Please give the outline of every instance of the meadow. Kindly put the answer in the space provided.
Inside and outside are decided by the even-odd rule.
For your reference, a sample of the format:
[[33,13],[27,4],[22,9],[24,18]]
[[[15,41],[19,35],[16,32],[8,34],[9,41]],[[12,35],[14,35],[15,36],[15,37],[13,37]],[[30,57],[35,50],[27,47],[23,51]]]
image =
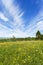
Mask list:
[[8,42],[0,42],[0,65],[43,65],[43,41],[37,40],[39,41],[22,41]]

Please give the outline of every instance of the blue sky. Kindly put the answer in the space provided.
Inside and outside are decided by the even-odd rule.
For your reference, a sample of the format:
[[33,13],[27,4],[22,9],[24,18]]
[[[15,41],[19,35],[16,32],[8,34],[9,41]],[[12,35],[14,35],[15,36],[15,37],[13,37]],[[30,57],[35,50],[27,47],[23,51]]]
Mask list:
[[41,30],[40,31],[43,35],[43,0],[0,0],[0,37],[11,37],[15,36],[16,37],[32,37],[33,36],[34,37],[37,31],[37,30]]

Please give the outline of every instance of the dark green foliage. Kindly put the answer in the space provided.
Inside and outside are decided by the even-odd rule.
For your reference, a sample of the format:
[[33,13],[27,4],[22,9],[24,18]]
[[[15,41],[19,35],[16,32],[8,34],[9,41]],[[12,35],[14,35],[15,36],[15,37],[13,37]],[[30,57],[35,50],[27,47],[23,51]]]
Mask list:
[[30,40],[28,41],[37,40],[43,40],[43,35],[39,32],[41,31],[37,31],[36,33],[36,37],[32,37],[20,38],[15,38],[13,35],[13,38],[12,38],[0,39],[0,42],[5,42],[6,41],[7,42],[14,41],[12,42],[17,41],[26,41]]
[[41,31],[37,31],[36,36],[37,39],[43,40],[43,35],[39,32]]
[[43,35],[41,35],[41,40],[43,40]]
[[40,39],[41,35],[40,31],[37,31],[36,36],[37,39]]

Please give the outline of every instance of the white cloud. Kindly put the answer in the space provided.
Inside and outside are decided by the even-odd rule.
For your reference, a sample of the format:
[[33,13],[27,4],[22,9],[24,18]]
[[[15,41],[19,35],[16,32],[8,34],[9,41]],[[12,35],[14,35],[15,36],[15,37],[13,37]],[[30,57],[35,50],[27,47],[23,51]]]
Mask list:
[[[6,8],[12,16],[14,20],[13,24],[19,24],[17,25],[22,26],[23,22],[24,21],[22,17],[24,12],[23,13],[18,5],[15,5],[15,1],[13,5],[13,0],[2,0],[3,3]],[[6,2],[7,2],[7,3],[6,4]]]
[[14,37],[12,36],[19,37],[28,37],[28,35],[24,32],[18,29],[13,30],[8,28],[5,26],[1,24],[0,25],[0,37]]
[[0,19],[4,20],[5,22],[9,20],[8,19],[1,11],[0,14]]
[[14,36],[17,37],[27,37],[29,36],[25,33],[27,32],[22,31],[19,29],[15,29],[14,33],[15,31]]
[[41,7],[38,13],[33,19],[30,23],[30,25],[28,25],[26,29],[27,29],[26,32],[27,34],[31,36],[35,36],[35,35],[37,31],[38,30],[43,31],[43,11]]
[[37,24],[37,29],[39,30],[43,30],[43,21],[39,21]]
[[0,37],[12,37],[12,36],[11,33],[12,35],[12,30],[5,26],[1,24],[0,25]]
[[[15,1],[13,5],[13,0],[2,0],[2,2],[8,12],[8,10],[12,17],[13,18],[13,21],[11,23],[12,26],[13,26],[12,33],[11,34],[12,37],[13,35],[17,37],[25,37],[27,35],[25,32],[23,32],[23,29],[24,29],[24,19],[22,17],[23,16],[24,12],[20,8],[18,4],[17,5],[15,5],[16,3]],[[7,3],[6,2],[7,2]],[[8,31],[8,30],[7,31]],[[9,31],[10,32],[10,31]],[[10,34],[10,33],[9,34]]]
[[[24,21],[22,17],[24,13],[23,11],[21,11],[20,7],[18,5],[16,6],[15,4],[17,3],[15,3],[13,4],[13,0],[2,0],[3,3],[7,11],[8,10],[12,17],[13,17],[13,20],[11,24],[13,26],[13,30],[10,30],[5,27],[5,28],[3,27],[4,29],[2,30],[2,28],[1,28],[1,31],[2,33],[0,33],[2,36],[8,36],[9,35],[10,37],[14,35],[15,37],[28,37],[28,36],[31,36],[32,37],[32,36],[35,36],[36,31],[39,29],[39,30],[43,30],[43,25],[42,24],[43,24],[43,21],[40,20],[42,19],[43,13],[42,9],[39,10],[39,13],[37,14],[32,21],[32,22],[30,22],[30,25],[28,25],[25,31],[23,31],[24,30]],[[6,30],[6,33],[5,33]],[[6,3],[6,2],[8,2]],[[41,18],[40,17],[41,17]],[[21,28],[21,29],[20,28]],[[2,31],[3,31],[3,32]],[[5,34],[4,33],[5,33]]]

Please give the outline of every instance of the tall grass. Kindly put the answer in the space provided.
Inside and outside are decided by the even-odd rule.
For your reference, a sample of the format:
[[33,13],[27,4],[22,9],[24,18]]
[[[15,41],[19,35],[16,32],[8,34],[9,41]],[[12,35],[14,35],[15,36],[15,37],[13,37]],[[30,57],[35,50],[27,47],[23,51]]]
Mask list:
[[0,42],[0,65],[43,65],[43,41],[18,41],[14,42],[2,42],[4,43]]

